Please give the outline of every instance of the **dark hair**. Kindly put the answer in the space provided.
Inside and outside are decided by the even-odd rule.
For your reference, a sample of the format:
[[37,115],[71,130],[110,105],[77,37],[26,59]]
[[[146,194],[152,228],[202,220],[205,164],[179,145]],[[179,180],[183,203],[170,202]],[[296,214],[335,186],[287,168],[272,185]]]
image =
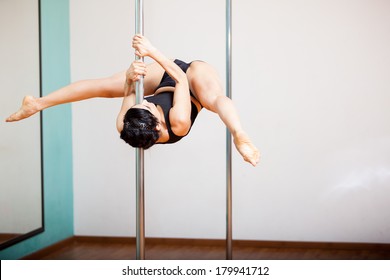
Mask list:
[[120,135],[120,138],[130,145],[137,148],[142,148],[147,149],[154,145],[157,141],[160,135],[159,131],[157,130],[158,120],[152,113],[147,110],[138,108],[130,108],[126,113],[124,119],[124,124],[123,129]]

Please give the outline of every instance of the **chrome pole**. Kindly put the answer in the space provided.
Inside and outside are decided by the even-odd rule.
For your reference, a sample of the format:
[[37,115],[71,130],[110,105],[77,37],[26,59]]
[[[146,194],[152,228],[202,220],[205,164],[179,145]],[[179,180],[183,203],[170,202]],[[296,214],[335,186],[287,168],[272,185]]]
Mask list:
[[[136,260],[145,260],[145,235],[144,196],[144,152],[143,148],[136,148],[136,209]],[[143,0],[136,0],[135,3],[136,22],[135,23],[136,34],[144,34],[144,21],[143,4]],[[136,84],[136,105],[142,102],[144,98],[144,81],[142,75],[140,79]],[[143,60],[143,58],[136,56],[136,60]]]
[[[227,218],[226,226],[227,224],[226,233],[226,259],[231,261],[232,257],[232,143],[231,134],[227,128],[226,133],[226,220]],[[226,0],[226,93],[227,97],[232,98],[232,0]]]

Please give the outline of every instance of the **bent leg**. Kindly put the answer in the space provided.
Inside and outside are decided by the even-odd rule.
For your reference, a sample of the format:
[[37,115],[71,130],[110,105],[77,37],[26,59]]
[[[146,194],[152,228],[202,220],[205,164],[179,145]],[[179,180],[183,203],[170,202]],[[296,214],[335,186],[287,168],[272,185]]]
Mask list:
[[231,133],[233,137],[236,148],[243,158],[246,161],[255,166],[259,160],[259,150],[254,146],[246,132],[243,130],[238,113],[232,100],[224,95],[221,82],[215,69],[206,63],[202,62],[193,62],[188,72],[190,87],[197,98],[206,109],[218,114],[220,118],[225,124]]
[[58,105],[68,103],[79,101],[92,98],[101,97],[106,98],[123,97],[123,87],[125,79],[125,71],[112,76],[113,77],[91,80],[85,80],[73,83],[55,91],[46,96],[37,98],[32,96],[26,96],[23,100],[21,108],[5,120],[8,122],[19,121],[47,108]]

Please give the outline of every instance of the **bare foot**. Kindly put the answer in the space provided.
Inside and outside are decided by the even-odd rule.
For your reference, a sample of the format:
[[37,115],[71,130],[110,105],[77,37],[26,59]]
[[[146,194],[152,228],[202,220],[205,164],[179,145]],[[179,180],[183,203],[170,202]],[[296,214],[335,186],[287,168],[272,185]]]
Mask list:
[[254,166],[259,162],[260,155],[258,150],[252,143],[250,139],[246,133],[245,132],[241,132],[234,136],[234,143],[237,149],[245,161],[249,162],[250,163]]
[[21,120],[31,116],[32,115],[39,111],[37,108],[37,104],[36,100],[37,99],[32,96],[25,96],[23,100],[21,108],[15,113],[10,116],[6,119],[6,122],[12,122]]

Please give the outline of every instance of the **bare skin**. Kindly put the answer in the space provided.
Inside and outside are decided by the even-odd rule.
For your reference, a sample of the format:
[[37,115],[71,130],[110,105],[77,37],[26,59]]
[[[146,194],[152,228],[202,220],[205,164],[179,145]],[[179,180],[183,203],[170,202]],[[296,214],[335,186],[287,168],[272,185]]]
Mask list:
[[[6,119],[7,122],[19,121],[47,108],[57,105],[98,97],[115,98],[123,98],[123,103],[117,119],[117,126],[119,133],[123,127],[123,117],[129,108],[136,106],[151,111],[159,121],[158,129],[161,135],[157,142],[164,143],[170,138],[165,124],[164,115],[160,107],[145,101],[141,104],[135,105],[134,85],[141,75],[144,76],[144,92],[146,96],[169,90],[174,91],[174,104],[170,113],[170,120],[174,133],[179,136],[187,133],[191,125],[189,118],[191,101],[195,103],[199,111],[202,107],[219,115],[231,133],[236,148],[244,160],[255,166],[259,161],[259,152],[243,129],[237,112],[232,100],[224,95],[222,85],[216,71],[209,64],[199,61],[193,61],[186,74],[174,63],[163,55],[143,36],[136,35],[133,40],[133,46],[140,57],[149,56],[157,62],[146,65],[140,61],[134,61],[127,71],[123,71],[110,77],[101,79],[80,81],[69,85],[40,98],[29,96],[25,97],[19,110]],[[162,88],[155,90],[166,70],[176,82],[176,88]],[[195,94],[196,99],[189,97],[189,89]]]
[[25,96],[22,102],[22,105],[20,109],[6,119],[6,122],[10,122],[17,121],[27,118],[39,111],[38,109],[36,97],[35,99],[33,96]]

